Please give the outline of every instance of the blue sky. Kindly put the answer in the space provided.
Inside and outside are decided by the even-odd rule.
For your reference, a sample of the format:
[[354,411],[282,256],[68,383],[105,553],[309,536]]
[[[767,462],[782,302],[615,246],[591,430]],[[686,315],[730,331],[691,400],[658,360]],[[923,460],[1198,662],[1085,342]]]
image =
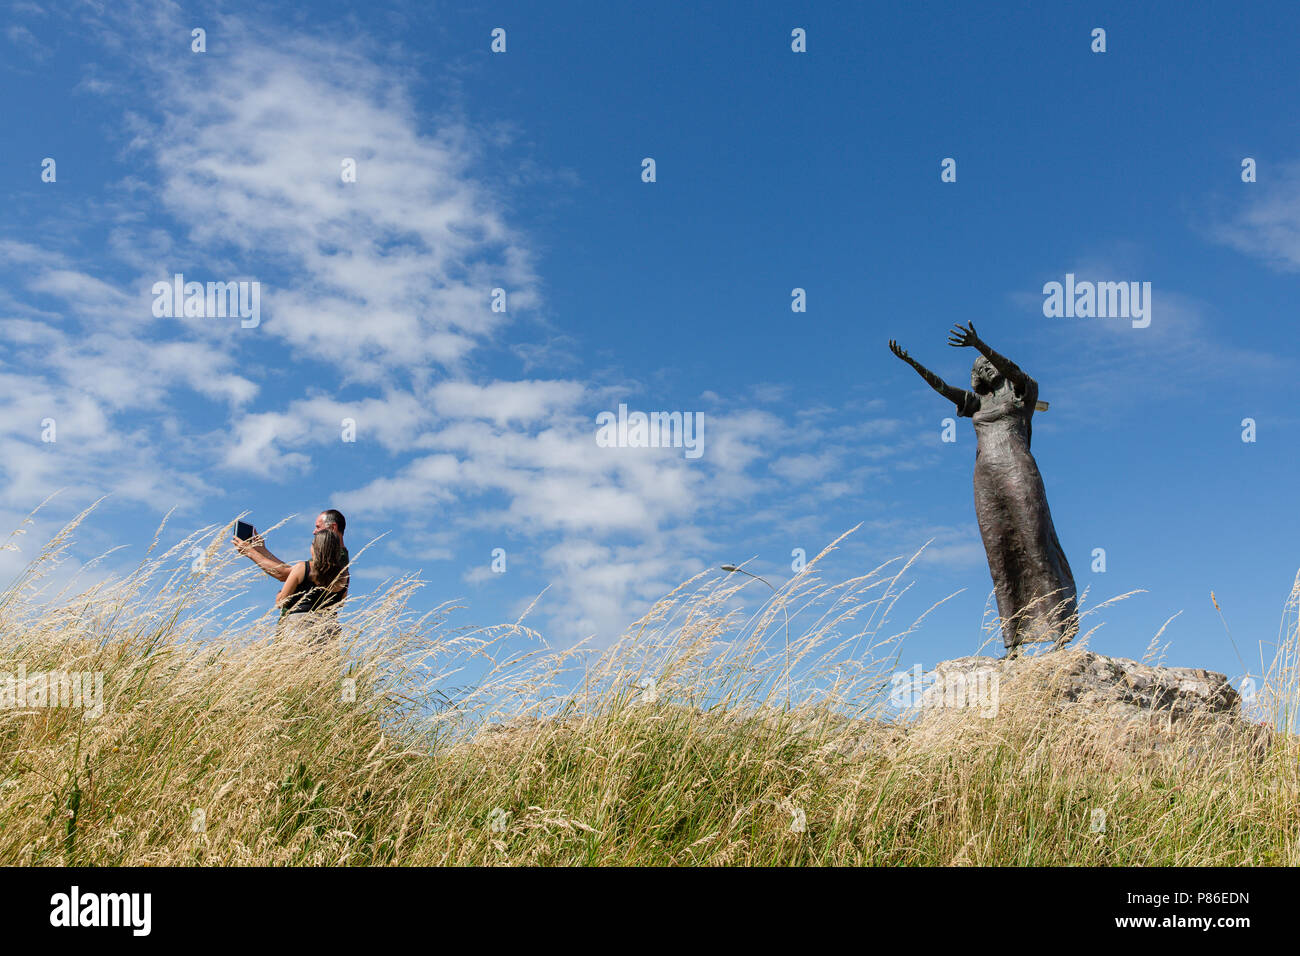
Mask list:
[[[62,520],[108,493],[76,544],[82,559],[122,544],[104,571],[135,563],[165,510],[176,507],[171,536],[249,511],[260,528],[298,514],[269,544],[282,557],[302,557],[315,512],[332,504],[347,513],[350,548],[387,532],[356,566],[356,591],[420,568],[428,607],[459,597],[476,623],[511,620],[544,588],[533,622],[556,645],[591,635],[605,644],[659,596],[699,569],[737,561],[781,583],[797,547],[810,554],[861,522],[823,572],[844,579],[931,541],[898,623],[959,589],[910,642],[906,664],[974,652],[991,587],[972,505],[973,430],[960,420],[955,444],[939,440],[950,407],[886,350],[891,336],[954,385],[967,383],[972,355],[945,346],[946,329],[964,320],[1036,378],[1051,409],[1035,418],[1034,445],[1061,540],[1089,604],[1139,587],[1147,592],[1106,610],[1094,649],[1138,658],[1167,617],[1170,663],[1242,672],[1209,595],[1213,589],[1248,665],[1258,671],[1259,642],[1274,642],[1299,561],[1292,470],[1300,429],[1291,389],[1300,361],[1292,320],[1300,258],[1300,135],[1291,94],[1300,14],[1291,4],[1005,4],[998,15],[967,4],[406,4],[226,4],[11,2],[6,9],[0,75],[6,108],[0,224],[0,519],[11,528],[54,490],[63,491],[0,566],[8,578]],[[179,272],[194,281],[259,281],[262,321],[153,317],[151,286]],[[1152,283],[1152,322],[1043,316],[1043,284],[1065,277]],[[704,413],[704,450],[597,448],[595,416],[622,403],[635,410]],[[507,290],[507,312],[490,311],[491,289]],[[957,182],[939,181],[944,157],[957,160]],[[191,52],[191,28],[206,29],[206,53]],[[806,289],[807,312],[791,312],[791,289]],[[357,182],[341,182],[342,159],[357,160]],[[791,51],[793,28],[807,30],[807,53]],[[492,573],[493,548],[506,549],[507,573]],[[356,420],[357,442],[340,440],[342,418]],[[1242,183],[1243,158],[1256,160],[1258,182]],[[495,27],[506,29],[506,53],[490,52]],[[1093,548],[1106,549],[1106,573],[1091,571]],[[642,182],[642,158],[655,159],[657,182]],[[57,181],[41,181],[43,158],[56,159]],[[1091,52],[1095,27],[1106,29],[1106,53]],[[1257,441],[1242,442],[1242,419],[1256,420]],[[57,422],[57,441],[41,441],[44,419]]]

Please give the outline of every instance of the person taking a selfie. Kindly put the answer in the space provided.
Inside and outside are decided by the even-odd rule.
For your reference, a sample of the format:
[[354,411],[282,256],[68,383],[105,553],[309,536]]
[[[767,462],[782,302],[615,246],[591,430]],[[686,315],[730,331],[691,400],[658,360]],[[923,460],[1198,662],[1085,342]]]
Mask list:
[[[328,509],[317,516],[311,544],[311,559],[290,564],[280,560],[268,550],[255,528],[244,522],[237,522],[233,544],[239,552],[253,561],[269,575],[283,583],[275,605],[281,609],[281,624],[323,625],[320,639],[338,635],[336,610],[346,598],[349,585],[348,552],[343,542],[344,516],[336,510]],[[290,616],[309,615],[303,619]]]

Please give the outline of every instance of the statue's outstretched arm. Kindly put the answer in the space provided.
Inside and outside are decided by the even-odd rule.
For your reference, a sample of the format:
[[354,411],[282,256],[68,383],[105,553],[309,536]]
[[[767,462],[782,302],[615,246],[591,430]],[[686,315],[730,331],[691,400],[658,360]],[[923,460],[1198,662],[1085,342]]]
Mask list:
[[909,364],[934,390],[961,408],[965,407],[969,393],[947,384],[938,376],[915,360],[893,340],[889,340],[889,345],[892,352],[898,357]]
[[954,347],[975,347],[995,368],[1001,375],[1011,382],[1018,392],[1023,393],[1031,380],[1014,362],[994,350],[978,336],[971,321],[966,326],[956,325],[949,335],[949,344]]

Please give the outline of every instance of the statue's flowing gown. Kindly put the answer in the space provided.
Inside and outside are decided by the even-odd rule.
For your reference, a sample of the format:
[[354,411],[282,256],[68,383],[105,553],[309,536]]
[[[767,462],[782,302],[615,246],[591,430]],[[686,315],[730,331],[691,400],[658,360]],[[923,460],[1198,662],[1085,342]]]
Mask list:
[[972,418],[977,438],[974,491],[976,513],[994,585],[1005,645],[1009,648],[1028,642],[1057,641],[1074,635],[1078,626],[1075,582],[1054,528],[1041,475],[1030,451],[1033,415],[1038,394],[1037,382],[1025,375],[1021,390],[1005,379],[996,393],[980,395],[968,391],[958,414]]

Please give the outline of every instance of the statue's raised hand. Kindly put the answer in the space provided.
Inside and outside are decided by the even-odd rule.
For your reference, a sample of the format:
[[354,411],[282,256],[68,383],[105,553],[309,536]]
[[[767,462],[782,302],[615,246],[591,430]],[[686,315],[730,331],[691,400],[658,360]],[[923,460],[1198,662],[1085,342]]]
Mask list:
[[913,362],[906,350],[902,349],[894,339],[889,340],[889,348],[894,355],[906,362],[913,365]]
[[968,347],[975,346],[979,341],[973,322],[968,322],[967,327],[956,324],[949,334],[948,344],[953,347]]

